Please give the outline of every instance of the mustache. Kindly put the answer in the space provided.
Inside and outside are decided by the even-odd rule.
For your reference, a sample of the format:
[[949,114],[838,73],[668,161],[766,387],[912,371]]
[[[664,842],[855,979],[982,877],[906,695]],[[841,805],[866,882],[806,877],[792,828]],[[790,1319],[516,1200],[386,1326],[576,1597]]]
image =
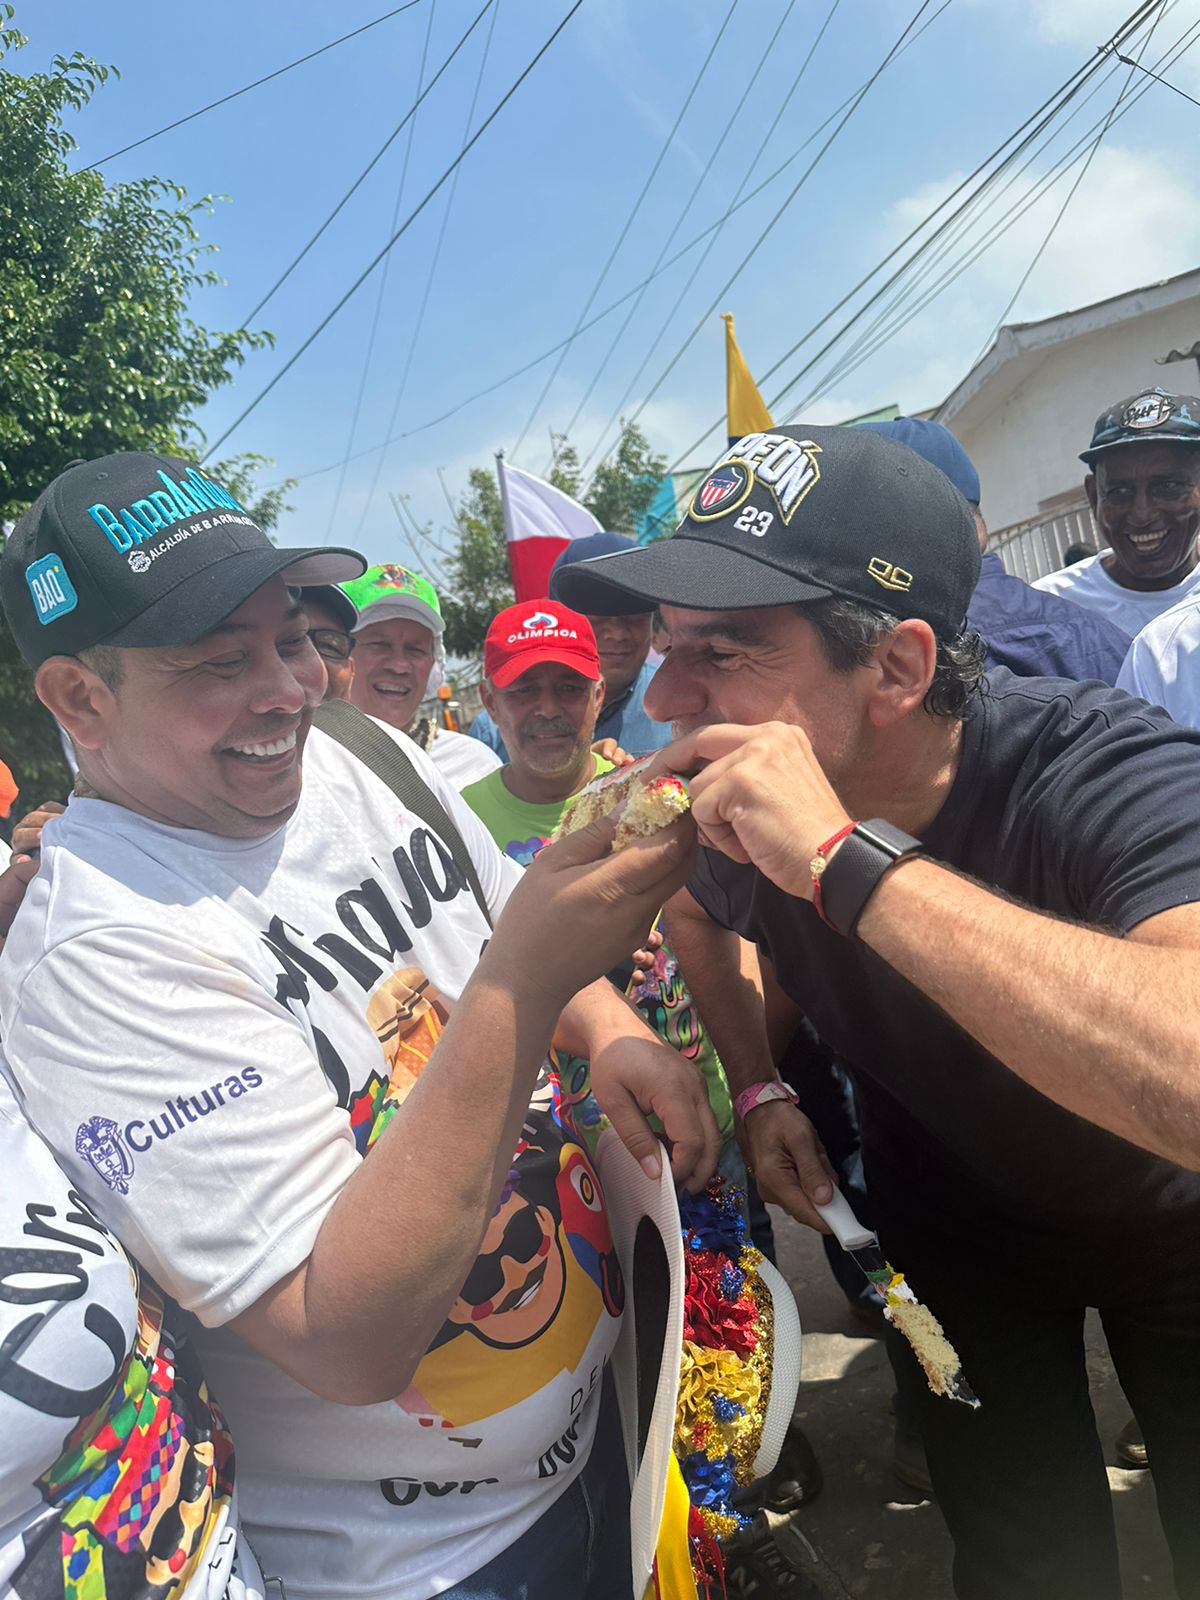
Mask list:
[[539,736],[562,736],[569,737],[574,736],[577,730],[568,720],[562,718],[541,720],[526,726],[524,731],[526,735]]

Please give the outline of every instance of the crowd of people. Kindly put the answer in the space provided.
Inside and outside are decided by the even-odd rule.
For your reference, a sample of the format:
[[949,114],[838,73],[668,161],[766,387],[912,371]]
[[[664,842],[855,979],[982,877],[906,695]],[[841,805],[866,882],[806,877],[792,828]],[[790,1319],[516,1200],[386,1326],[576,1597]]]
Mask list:
[[[953,1538],[960,1600],[1120,1600],[1120,1578],[1104,1456],[1088,1396],[1082,1319],[1097,1307],[1133,1417],[1122,1447],[1150,1467],[1181,1600],[1200,1595],[1200,1089],[1192,1028],[1200,953],[1200,400],[1151,389],[1105,408],[1081,457],[1102,549],[1028,587],[989,553],[977,471],[946,429],[915,418],[849,428],[787,426],[739,438],[697,485],[675,536],[646,546],[609,532],[570,545],[542,596],[501,610],[484,641],[482,711],[464,735],[421,709],[446,674],[441,600],[425,576],[336,547],[277,549],[224,487],[185,462],[135,452],[67,466],[14,526],[0,564],[6,622],[78,764],[74,793],[20,821],[0,884],[0,1593],[26,1599],[624,1600],[632,1594],[627,1463],[610,1365],[626,1299],[594,1139],[607,1122],[648,1173],[697,1192],[718,1172],[743,1192],[756,1243],[772,1250],[767,1201],[817,1230],[839,1185],[937,1310],[981,1403],[974,1411],[930,1394],[906,1346],[895,1346],[897,1467],[932,1488]],[[573,799],[595,778],[640,756],[688,780],[690,815],[616,853],[609,821],[553,839]],[[746,1546],[745,1593],[811,1596],[811,1578]],[[873,1293],[843,1277],[849,1299],[870,1315]]]

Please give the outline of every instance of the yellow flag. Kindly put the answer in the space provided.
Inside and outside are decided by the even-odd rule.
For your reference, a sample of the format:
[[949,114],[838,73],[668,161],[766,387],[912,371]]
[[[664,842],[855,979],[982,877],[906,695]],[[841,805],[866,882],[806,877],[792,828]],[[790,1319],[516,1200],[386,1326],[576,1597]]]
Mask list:
[[676,1457],[673,1452],[669,1458],[666,1496],[657,1546],[654,1571],[644,1593],[643,1600],[699,1600],[697,1586],[692,1570],[688,1532],[690,1498]]
[[726,327],[727,411],[727,426],[730,445],[747,433],[772,430],[772,420],[736,341],[733,314],[727,313],[721,315]]

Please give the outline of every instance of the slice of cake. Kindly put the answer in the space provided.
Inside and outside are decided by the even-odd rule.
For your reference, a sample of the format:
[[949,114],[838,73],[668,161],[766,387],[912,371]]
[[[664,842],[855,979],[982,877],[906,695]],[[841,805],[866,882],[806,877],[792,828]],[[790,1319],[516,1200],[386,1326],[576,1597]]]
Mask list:
[[576,797],[555,833],[556,838],[572,833],[600,817],[617,814],[617,828],[612,849],[621,850],[638,838],[653,834],[689,809],[689,800],[685,782],[673,773],[647,777],[647,769],[653,760],[652,756],[598,777]]

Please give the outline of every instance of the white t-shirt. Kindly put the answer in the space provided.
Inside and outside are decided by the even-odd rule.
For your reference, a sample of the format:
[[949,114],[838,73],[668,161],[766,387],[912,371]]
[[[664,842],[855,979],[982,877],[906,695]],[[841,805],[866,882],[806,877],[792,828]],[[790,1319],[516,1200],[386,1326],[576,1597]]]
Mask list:
[[1104,569],[1101,559],[1110,552],[1104,551],[1036,580],[1034,587],[1066,598],[1101,614],[1132,638],[1160,614],[1194,594],[1200,594],[1200,565],[1182,582],[1165,590],[1140,591],[1127,588],[1115,582]]
[[1199,596],[1172,608],[1151,622],[1133,641],[1118,678],[1117,687],[1163,708],[1182,726],[1200,727],[1200,600]]
[[439,728],[436,732],[430,755],[439,772],[454,789],[460,790],[503,765],[498,755],[486,745],[466,735]]
[[233,1480],[232,1442],[200,1379],[195,1353],[169,1330],[179,1310],[165,1306],[150,1283],[139,1283],[119,1245],[81,1201],[45,1146],[20,1114],[7,1081],[0,1077],[0,1413],[0,1597],[54,1600],[69,1596],[119,1594],[129,1600],[262,1600],[262,1580],[252,1555],[238,1536]]
[[[156,824],[101,800],[76,800],[45,829],[42,862],[0,960],[0,1030],[29,1113],[98,1213],[169,1293],[206,1325],[197,1345],[236,1439],[244,1523],[268,1573],[284,1576],[291,1600],[424,1600],[477,1571],[529,1527],[574,1477],[590,1451],[602,1367],[619,1327],[620,1284],[602,1196],[586,1156],[560,1121],[556,1085],[540,1082],[485,1248],[407,1391],[391,1403],[349,1409],[318,1399],[221,1327],[308,1257],[323,1219],[389,1112],[402,1106],[490,932],[443,844],[364,766],[315,729],[305,750],[303,798],[290,821],[266,840],[232,840]],[[521,875],[413,743],[393,732],[458,823],[494,911]],[[379,1216],[378,1227],[436,1227],[438,1219]],[[463,1116],[471,1116],[470,1081],[462,1083]]]

